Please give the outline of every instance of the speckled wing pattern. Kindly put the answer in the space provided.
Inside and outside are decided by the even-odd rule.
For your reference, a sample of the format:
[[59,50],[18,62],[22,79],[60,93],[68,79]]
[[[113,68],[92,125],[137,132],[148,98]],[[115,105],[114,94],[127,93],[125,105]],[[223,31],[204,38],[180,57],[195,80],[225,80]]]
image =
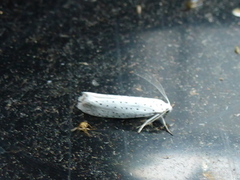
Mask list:
[[128,118],[149,117],[155,115],[153,114],[158,114],[162,113],[167,110],[166,109],[168,105],[168,104],[163,101],[159,99],[139,97],[129,96],[114,95],[110,95],[88,92],[84,92],[83,91],[82,96],[79,97],[77,107],[82,111],[85,113],[95,116],[99,117],[114,118],[119,118],[124,119]]

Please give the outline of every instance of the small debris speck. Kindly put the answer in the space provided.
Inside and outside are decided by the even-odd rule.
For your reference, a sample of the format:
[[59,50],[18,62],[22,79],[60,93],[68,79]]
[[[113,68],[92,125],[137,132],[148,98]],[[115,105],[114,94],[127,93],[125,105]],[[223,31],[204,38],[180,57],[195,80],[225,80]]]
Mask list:
[[240,54],[240,48],[237,46],[236,46],[234,51],[236,54]]
[[92,81],[92,85],[95,86],[99,86],[99,84],[95,79],[93,80]]
[[240,8],[235,8],[234,10],[233,8],[232,14],[237,17],[240,17]]

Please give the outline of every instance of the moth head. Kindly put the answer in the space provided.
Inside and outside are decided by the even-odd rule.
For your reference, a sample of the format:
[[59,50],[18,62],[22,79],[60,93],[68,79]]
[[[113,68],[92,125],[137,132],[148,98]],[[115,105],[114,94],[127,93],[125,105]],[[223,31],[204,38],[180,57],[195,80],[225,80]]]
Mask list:
[[167,105],[167,110],[166,108],[167,113],[172,111],[174,105],[172,106],[169,102]]

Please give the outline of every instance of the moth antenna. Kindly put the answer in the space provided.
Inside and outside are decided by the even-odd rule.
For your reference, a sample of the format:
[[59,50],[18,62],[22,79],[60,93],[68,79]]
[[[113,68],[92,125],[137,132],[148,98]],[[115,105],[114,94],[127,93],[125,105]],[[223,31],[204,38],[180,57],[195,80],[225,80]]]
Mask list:
[[[151,78],[149,74],[145,73],[143,74],[145,75],[140,75],[139,73],[135,73],[134,71],[134,74],[142,78],[155,87],[162,95],[166,100],[169,105],[170,103],[170,102],[163,87],[160,82],[153,78]],[[152,82],[153,81],[155,82]]]

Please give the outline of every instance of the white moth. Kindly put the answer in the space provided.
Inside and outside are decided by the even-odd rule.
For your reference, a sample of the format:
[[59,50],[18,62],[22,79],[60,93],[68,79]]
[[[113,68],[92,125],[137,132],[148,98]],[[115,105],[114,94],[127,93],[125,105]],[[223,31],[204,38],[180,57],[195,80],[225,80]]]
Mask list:
[[[99,117],[112,118],[126,119],[130,118],[151,117],[145,121],[139,128],[138,133],[140,133],[145,126],[150,124],[156,120],[161,118],[163,124],[167,131],[172,135],[170,131],[167,126],[163,116],[172,110],[172,107],[168,98],[167,97],[165,92],[160,83],[159,82],[159,86],[153,85],[157,88],[167,101],[167,103],[159,99],[152,98],[138,97],[130,96],[114,95],[102,94],[90,92],[82,92],[82,96],[78,97],[78,103],[77,108],[78,108],[85,113],[88,114]],[[148,82],[152,83],[146,79]]]

